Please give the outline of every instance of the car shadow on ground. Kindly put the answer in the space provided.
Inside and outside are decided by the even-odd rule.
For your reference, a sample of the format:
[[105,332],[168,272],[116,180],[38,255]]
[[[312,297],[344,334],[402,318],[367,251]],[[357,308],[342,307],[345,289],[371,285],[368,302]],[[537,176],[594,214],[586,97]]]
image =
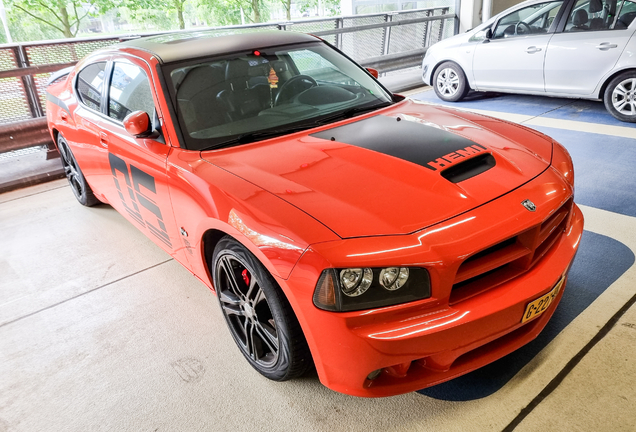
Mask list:
[[526,365],[584,310],[627,270],[635,263],[635,257],[632,251],[622,243],[609,237],[587,231],[584,231],[581,245],[571,269],[567,285],[561,301],[551,320],[535,340],[505,357],[473,372],[442,384],[418,391],[417,393],[437,399],[451,401],[467,401],[487,397],[500,389]]

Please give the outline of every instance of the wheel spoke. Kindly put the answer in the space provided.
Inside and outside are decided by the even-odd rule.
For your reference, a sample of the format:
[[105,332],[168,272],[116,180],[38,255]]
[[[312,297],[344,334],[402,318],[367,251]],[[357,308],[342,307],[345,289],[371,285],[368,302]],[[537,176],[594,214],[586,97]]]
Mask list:
[[259,289],[254,298],[253,303],[255,308],[260,303],[264,301],[266,302],[267,301],[264,293],[262,289]]
[[628,90],[623,86],[624,82],[620,84],[614,89],[614,94],[617,95],[623,96],[623,97],[627,94]]
[[623,108],[627,105],[627,102],[624,98],[623,100],[615,102],[614,101],[614,106],[617,111],[621,112]]
[[240,306],[231,305],[223,304],[222,307],[223,311],[228,315],[231,315],[244,316],[244,314],[240,307]]
[[239,299],[245,298],[243,294],[240,290],[236,278],[236,273],[228,256],[224,256],[219,260],[222,270],[226,276],[226,280],[228,281],[227,288]]
[[259,322],[256,322],[254,326],[255,330],[262,342],[266,344],[272,353],[278,353],[278,338],[270,333],[270,331]]
[[256,345],[256,341],[254,335],[255,331],[255,327],[254,323],[249,320],[246,320],[246,324],[245,328],[247,337],[247,342],[246,346],[248,353],[254,360],[258,360],[259,356],[258,348]]
[[250,276],[249,284],[245,298],[248,300],[254,300],[254,303],[256,303],[255,299],[262,291],[258,285],[257,283],[257,279],[251,275]]
[[240,299],[235,296],[234,293],[223,290],[219,294],[219,298],[221,302],[230,305],[239,305],[240,303]]

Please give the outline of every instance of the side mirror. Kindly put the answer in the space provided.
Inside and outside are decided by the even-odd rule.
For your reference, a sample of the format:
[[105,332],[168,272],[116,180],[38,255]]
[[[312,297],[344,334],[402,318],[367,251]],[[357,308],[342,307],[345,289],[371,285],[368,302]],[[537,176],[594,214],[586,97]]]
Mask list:
[[379,75],[379,73],[377,69],[371,68],[366,68],[366,69],[374,78],[378,79]]
[[125,130],[130,134],[138,138],[143,137],[150,135],[151,131],[151,124],[149,116],[146,112],[142,111],[134,111],[128,115],[124,118],[123,123]]
[[489,27],[486,31],[485,36],[485,40],[487,41],[491,39],[493,35],[492,34],[492,29],[490,28]]

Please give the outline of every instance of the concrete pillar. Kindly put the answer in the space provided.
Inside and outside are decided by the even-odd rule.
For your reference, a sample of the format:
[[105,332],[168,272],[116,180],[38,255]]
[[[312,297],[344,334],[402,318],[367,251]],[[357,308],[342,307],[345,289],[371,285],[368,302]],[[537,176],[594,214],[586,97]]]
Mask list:
[[460,21],[459,29],[459,33],[462,33],[473,28],[481,23],[481,16],[482,0],[461,0],[460,9],[460,13],[459,17]]

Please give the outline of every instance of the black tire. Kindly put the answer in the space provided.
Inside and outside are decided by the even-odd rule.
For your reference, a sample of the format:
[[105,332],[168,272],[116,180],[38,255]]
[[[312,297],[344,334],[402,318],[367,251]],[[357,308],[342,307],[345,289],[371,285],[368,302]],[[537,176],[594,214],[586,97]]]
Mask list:
[[57,146],[61,156],[62,163],[67,179],[78,202],[83,205],[89,207],[101,203],[95,196],[92,190],[86,181],[80,168],[67,142],[60,132],[57,138]]
[[289,303],[273,278],[258,260],[245,248],[231,237],[227,236],[219,241],[215,248],[212,263],[214,285],[222,311],[231,334],[242,353],[249,363],[260,373],[271,380],[282,381],[300,377],[313,365],[311,355],[299,323]]
[[612,116],[624,122],[636,123],[636,71],[629,71],[619,75],[610,81],[605,91],[603,100],[606,108]]
[[444,101],[453,102],[459,101],[466,96],[470,89],[467,79],[462,69],[456,63],[448,61],[441,64],[435,71],[432,83],[437,96]]

